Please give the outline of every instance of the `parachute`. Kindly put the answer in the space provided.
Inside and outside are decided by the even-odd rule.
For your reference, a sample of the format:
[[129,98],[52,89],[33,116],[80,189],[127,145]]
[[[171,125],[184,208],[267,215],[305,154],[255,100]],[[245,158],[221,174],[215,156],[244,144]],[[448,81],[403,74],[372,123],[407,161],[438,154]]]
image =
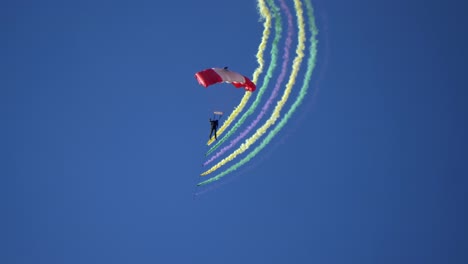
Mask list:
[[256,85],[248,78],[238,73],[228,70],[226,66],[225,68],[213,68],[204,70],[196,73],[195,76],[200,85],[204,86],[206,88],[211,85],[224,82],[228,83],[232,83],[236,88],[244,87],[245,90],[251,92],[255,91]]

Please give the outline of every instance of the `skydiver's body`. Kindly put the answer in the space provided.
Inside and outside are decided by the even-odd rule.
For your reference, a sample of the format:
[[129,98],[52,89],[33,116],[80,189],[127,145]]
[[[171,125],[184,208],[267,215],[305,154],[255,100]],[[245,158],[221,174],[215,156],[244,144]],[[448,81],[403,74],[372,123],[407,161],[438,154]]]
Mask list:
[[218,121],[217,119],[213,119],[212,121],[211,117],[209,120],[211,124],[211,130],[209,138],[210,140],[212,137],[214,131],[215,140],[216,139],[217,141],[217,135]]

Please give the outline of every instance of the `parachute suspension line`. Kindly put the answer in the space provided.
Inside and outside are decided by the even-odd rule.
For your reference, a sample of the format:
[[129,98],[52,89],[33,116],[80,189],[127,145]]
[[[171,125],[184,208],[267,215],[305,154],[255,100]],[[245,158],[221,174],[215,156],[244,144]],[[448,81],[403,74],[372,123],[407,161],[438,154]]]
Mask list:
[[315,18],[313,12],[313,7],[311,3],[306,0],[305,2],[307,11],[307,15],[309,22],[309,30],[311,34],[310,40],[311,44],[309,51],[309,55],[306,72],[304,77],[303,84],[299,92],[299,95],[291,106],[287,113],[285,115],[280,121],[278,125],[270,132],[256,148],[240,161],[221,173],[205,181],[198,183],[197,186],[204,185],[216,181],[240,167],[251,160],[253,158],[267,145],[280,130],[284,127],[291,116],[296,110],[303,100],[306,94],[309,87],[311,77],[316,64],[317,48],[318,42],[317,38],[318,31],[316,27]]
[[[253,120],[251,124],[234,139],[230,143],[230,144],[224,147],[202,165],[206,166],[214,160],[219,157],[232,148],[237,145],[239,141],[246,137],[249,132],[255,128],[260,121],[266,114],[274,100],[277,96],[280,90],[282,84],[285,78],[288,66],[290,59],[290,55],[289,55],[293,38],[294,31],[293,26],[293,17],[287,5],[281,0],[281,7],[284,11],[286,15],[287,19],[287,36],[285,42],[284,48],[283,61],[281,71],[273,90],[270,96],[267,101],[261,109],[260,114]],[[260,102],[258,99],[261,91],[258,92],[256,99],[249,109],[247,110],[239,121],[244,121],[246,117],[253,113],[255,109]],[[270,73],[269,69],[265,77],[266,81],[262,87],[262,88],[266,87],[265,84],[268,85],[269,81],[267,78]],[[281,20],[279,22],[280,34],[282,30],[281,27]],[[231,131],[235,128],[241,126],[236,124]],[[218,145],[219,147],[219,142],[214,146]],[[277,9],[276,5],[273,7]],[[276,65],[276,57],[275,60]]]
[[[267,45],[271,27],[271,15],[269,10],[264,0],[258,0],[257,5],[261,16],[264,20],[263,24],[264,28],[261,42],[258,48],[257,54],[256,54],[258,65],[257,69],[254,71],[253,76],[252,82],[257,83],[258,76],[262,73],[264,66],[264,60],[263,55]],[[241,100],[239,104],[228,117],[224,123],[218,131],[218,135],[221,135],[230,125],[244,108],[248,102],[251,96],[251,92],[246,92]],[[207,145],[210,145],[215,141],[211,138],[207,143]]]
[[[306,39],[302,5],[300,0],[294,0],[294,4],[297,16],[298,32],[298,44],[296,50],[296,56],[293,61],[292,70],[289,79],[282,97],[278,102],[270,118],[249,138],[237,149],[231,154],[208,170],[202,173],[201,176],[207,175],[218,169],[244,152],[264,134],[265,134],[268,128],[273,125],[280,116],[281,111],[288,99],[300,68],[304,55],[305,43]],[[283,3],[285,0],[279,0]]]
[[257,93],[255,100],[249,108],[236,123],[220,140],[210,148],[206,154],[206,156],[211,154],[214,151],[234,134],[237,130],[246,120],[250,115],[252,115],[260,102],[269,84],[269,82],[277,65],[278,55],[278,44],[281,38],[282,30],[282,22],[281,15],[278,8],[275,4],[273,0],[267,0],[271,10],[273,11],[273,16],[275,19],[275,35],[272,43],[271,54],[271,61],[263,80],[262,86]]

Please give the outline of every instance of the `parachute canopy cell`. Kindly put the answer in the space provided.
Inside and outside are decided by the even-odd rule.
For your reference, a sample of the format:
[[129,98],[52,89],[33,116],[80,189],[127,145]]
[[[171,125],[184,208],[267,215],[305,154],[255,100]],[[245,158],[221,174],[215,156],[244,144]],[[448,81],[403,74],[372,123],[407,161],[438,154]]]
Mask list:
[[212,69],[207,69],[196,73],[195,76],[200,85],[207,87],[214,84],[224,82],[228,83],[232,83],[236,88],[244,87],[245,90],[252,92],[256,90],[256,85],[248,78],[240,74],[226,69],[220,68],[210,68]]

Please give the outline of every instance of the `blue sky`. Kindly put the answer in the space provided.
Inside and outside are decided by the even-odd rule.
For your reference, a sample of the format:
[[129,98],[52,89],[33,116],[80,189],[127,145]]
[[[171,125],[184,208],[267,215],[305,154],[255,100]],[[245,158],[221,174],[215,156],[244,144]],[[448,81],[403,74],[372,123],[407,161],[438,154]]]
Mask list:
[[2,228],[0,232],[0,263],[31,264],[77,263],[394,263],[468,263],[466,200],[467,175],[465,77],[467,54],[464,30],[466,5],[461,1],[338,1],[313,1],[319,32],[319,50],[311,87],[317,94],[309,93],[299,110],[268,147],[243,169],[227,176],[213,188],[197,189],[209,131],[208,115],[215,107],[229,113],[244,93],[224,84],[220,90],[204,89],[195,82],[194,73],[205,68],[226,66],[250,76],[257,66],[255,57],[263,29],[254,1],[72,1],[7,1],[0,3],[1,53],[0,111],[3,129],[0,156]]

